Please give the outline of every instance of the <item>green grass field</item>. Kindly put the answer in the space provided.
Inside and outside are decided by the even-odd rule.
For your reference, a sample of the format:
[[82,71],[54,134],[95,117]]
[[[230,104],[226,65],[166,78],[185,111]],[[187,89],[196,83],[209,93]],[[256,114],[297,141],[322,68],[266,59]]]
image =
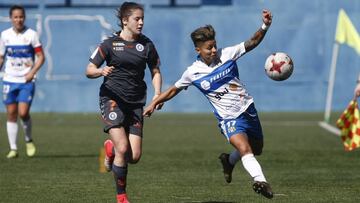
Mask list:
[[[265,145],[263,154],[258,159],[268,180],[271,184],[276,195],[271,201],[253,192],[251,179],[239,163],[235,169],[232,184],[225,183],[218,157],[221,152],[228,152],[233,149],[219,133],[215,119],[209,114],[157,114],[146,120],[142,160],[138,164],[129,166],[128,183],[127,191],[132,203],[183,203],[198,202],[205,203],[276,202],[290,203],[295,202],[325,202],[360,202],[360,150],[345,152],[339,137],[331,134],[319,127],[317,122],[323,118],[321,113],[260,113],[265,135]],[[20,157],[13,160],[7,160],[5,156],[9,148],[5,128],[5,116],[2,112],[0,119],[0,203],[23,202],[29,203],[70,202],[115,202],[115,191],[112,173],[99,173],[99,153],[106,136],[102,131],[102,125],[98,114],[59,114],[51,113],[45,114],[33,113],[33,135],[38,148],[37,157],[27,158],[25,154],[24,138],[22,132],[18,138]]]

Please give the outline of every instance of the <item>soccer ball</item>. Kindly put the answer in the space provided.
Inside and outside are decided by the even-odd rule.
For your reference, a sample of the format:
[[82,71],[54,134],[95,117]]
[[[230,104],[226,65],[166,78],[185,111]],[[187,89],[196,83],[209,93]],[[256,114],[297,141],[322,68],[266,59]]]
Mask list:
[[288,79],[291,75],[293,71],[293,62],[291,58],[285,53],[281,52],[276,52],[272,54],[266,59],[265,66],[265,71],[268,77],[276,81],[282,81]]

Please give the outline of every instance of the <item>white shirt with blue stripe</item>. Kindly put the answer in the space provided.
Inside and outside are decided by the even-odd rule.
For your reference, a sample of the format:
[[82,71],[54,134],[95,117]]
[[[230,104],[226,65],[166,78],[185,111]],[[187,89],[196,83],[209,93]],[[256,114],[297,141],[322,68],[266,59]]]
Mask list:
[[0,41],[0,55],[6,55],[5,72],[3,80],[8,82],[21,83],[25,83],[25,75],[30,71],[34,64],[35,54],[35,48],[42,47],[37,33],[33,30],[29,28],[25,27],[24,31],[20,33],[16,33],[12,27],[8,29],[1,32]]
[[191,66],[189,66],[182,76],[174,85],[178,88],[183,89],[191,85],[196,86],[204,95],[212,105],[214,113],[218,119],[224,120],[225,119],[234,119],[244,112],[253,102],[253,98],[247,91],[244,85],[239,78],[238,68],[236,62],[236,60],[246,53],[244,42],[234,46],[217,50],[218,59],[209,66],[204,63],[201,59],[196,60]]

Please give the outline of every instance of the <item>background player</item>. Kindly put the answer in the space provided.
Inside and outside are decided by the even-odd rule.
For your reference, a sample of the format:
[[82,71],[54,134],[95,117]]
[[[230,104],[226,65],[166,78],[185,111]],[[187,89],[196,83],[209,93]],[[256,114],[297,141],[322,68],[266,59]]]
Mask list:
[[246,171],[250,174],[254,181],[253,188],[255,192],[260,193],[268,198],[273,198],[273,193],[270,186],[267,182],[263,173],[260,165],[254,156],[262,154],[263,142],[263,136],[260,122],[254,104],[252,95],[251,97],[239,79],[238,68],[236,62],[237,59],[257,46],[262,40],[266,32],[272,21],[272,16],[270,11],[264,10],[262,14],[263,25],[250,39],[234,46],[218,50],[215,38],[215,32],[212,26],[208,25],[197,29],[190,34],[195,47],[196,52],[199,54],[197,60],[184,72],[182,76],[174,85],[164,92],[149,105],[144,111],[144,115],[150,116],[153,112],[157,105],[170,99],[177,95],[180,91],[192,85],[198,88],[207,98],[213,107],[214,113],[217,118],[223,134],[236,149],[231,155],[223,153],[220,157],[223,166],[225,178],[227,182],[231,182],[232,169],[237,161],[241,160]]
[[[105,164],[108,171],[112,170],[114,175],[117,192],[117,201],[120,203],[128,203],[128,198],[126,194],[126,180],[128,168],[128,163],[137,163],[140,159],[142,151],[143,110],[146,100],[146,93],[147,89],[144,77],[146,65],[149,67],[155,92],[154,99],[160,94],[162,81],[160,70],[160,60],[154,45],[151,40],[141,33],[144,25],[144,10],[142,6],[136,3],[130,2],[124,2],[118,10],[118,16],[122,30],[101,43],[100,45],[91,56],[89,65],[87,67],[86,75],[90,78],[97,78],[104,75],[104,80],[100,88],[100,108],[105,125],[104,131],[110,134],[110,140],[106,140],[104,144],[106,153]],[[99,67],[106,61],[106,66],[100,69]]]
[[1,32],[0,43],[0,67],[2,67],[4,61],[4,57],[6,56],[5,71],[3,82],[3,101],[6,106],[7,114],[7,131],[10,147],[10,151],[7,155],[7,158],[14,158],[18,156],[17,147],[17,139],[18,129],[17,118],[20,117],[25,134],[26,148],[26,152],[29,157],[35,156],[36,149],[32,137],[32,124],[30,114],[30,109],[35,91],[35,76],[38,71],[44,62],[45,58],[39,38],[38,34],[33,30],[25,25],[25,9],[21,6],[15,5],[10,8],[9,15],[12,23],[12,27]]

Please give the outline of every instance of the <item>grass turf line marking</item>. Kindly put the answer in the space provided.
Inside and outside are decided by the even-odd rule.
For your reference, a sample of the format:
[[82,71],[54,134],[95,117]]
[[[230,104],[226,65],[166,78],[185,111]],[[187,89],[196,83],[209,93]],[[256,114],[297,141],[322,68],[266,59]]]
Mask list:
[[321,121],[317,124],[319,124],[319,126],[332,133],[338,136],[342,135],[341,134],[341,131],[337,128],[323,121]]

